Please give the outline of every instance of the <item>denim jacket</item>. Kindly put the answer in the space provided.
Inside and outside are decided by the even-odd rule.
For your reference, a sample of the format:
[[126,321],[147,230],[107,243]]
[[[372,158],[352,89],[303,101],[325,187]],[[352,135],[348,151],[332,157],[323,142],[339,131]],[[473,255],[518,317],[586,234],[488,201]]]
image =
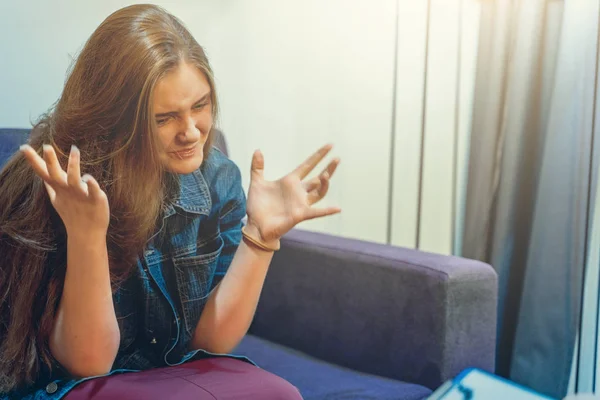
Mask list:
[[[165,207],[162,222],[148,244],[143,256],[138,260],[136,272],[118,288],[113,298],[121,336],[120,347],[112,369],[109,375],[119,373],[180,364],[189,360],[218,355],[201,350],[190,351],[190,342],[210,292],[226,273],[241,239],[241,229],[246,203],[239,170],[236,165],[216,149],[212,149],[209,155],[198,170],[188,175],[180,175],[180,193],[175,201]],[[10,394],[4,398],[45,399],[61,399],[77,384],[91,378],[76,380],[58,372],[28,390]],[[245,357],[236,357],[248,361]]]

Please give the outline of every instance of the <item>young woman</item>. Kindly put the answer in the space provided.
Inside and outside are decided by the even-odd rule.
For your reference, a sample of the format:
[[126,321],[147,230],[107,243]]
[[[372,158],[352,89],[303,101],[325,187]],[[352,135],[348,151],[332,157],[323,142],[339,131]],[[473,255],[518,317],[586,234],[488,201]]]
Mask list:
[[145,374],[116,374],[125,371],[144,371],[163,366],[165,375],[189,377],[177,386],[176,399],[194,395],[196,399],[211,398],[301,398],[293,386],[239,357],[227,356],[245,335],[253,317],[272,255],[279,247],[279,238],[301,221],[338,213],[340,209],[312,207],[326,195],[329,181],[339,161],[334,158],[317,178],[305,179],[332,147],[325,146],[289,174],[276,182],[263,179],[264,160],[260,152],[254,154],[251,167],[251,182],[246,203],[238,168],[211,145],[217,110],[217,97],[212,73],[204,52],[180,21],[160,8],[143,4],[122,9],[109,16],[89,38],[71,71],[57,105],[33,127],[29,143],[5,165],[0,174],[0,398],[80,399],[92,396],[139,398],[168,398],[159,379],[122,379]]

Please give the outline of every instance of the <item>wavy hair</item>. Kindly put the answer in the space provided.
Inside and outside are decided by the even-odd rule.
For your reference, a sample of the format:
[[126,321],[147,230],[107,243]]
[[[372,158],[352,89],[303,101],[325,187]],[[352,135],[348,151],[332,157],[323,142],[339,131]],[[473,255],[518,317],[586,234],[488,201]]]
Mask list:
[[[211,87],[213,120],[217,120],[217,102],[212,71],[202,48],[179,20],[159,7],[151,5],[134,5],[117,11],[104,20],[87,41],[71,68],[61,96],[50,111],[34,125],[29,144],[41,154],[43,144],[53,144],[61,164],[65,169],[71,144],[77,145],[81,152],[82,171],[95,177],[108,196],[111,212],[107,241],[111,279],[114,289],[132,270],[148,239],[152,235],[165,203],[177,190],[176,180],[164,168],[159,160],[161,149],[157,136],[152,103],[153,90],[158,81],[182,62],[191,63],[204,73]],[[42,181],[34,172],[21,154],[15,154],[0,172],[0,333],[0,392],[6,392],[35,383],[42,372],[53,369],[53,358],[49,349],[49,339],[54,323],[54,318],[62,293],[66,269],[66,232],[61,220],[51,204]],[[214,135],[212,131],[204,148],[206,160]]]

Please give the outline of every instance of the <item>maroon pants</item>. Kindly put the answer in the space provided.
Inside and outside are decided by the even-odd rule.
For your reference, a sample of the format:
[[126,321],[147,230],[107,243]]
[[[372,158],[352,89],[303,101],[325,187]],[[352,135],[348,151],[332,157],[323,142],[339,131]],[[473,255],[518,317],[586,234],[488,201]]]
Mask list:
[[232,399],[255,400],[302,400],[301,395],[295,387],[284,379],[245,362],[230,358],[212,358],[191,362],[178,366],[161,368],[140,372],[116,375],[92,379],[78,385],[66,396],[65,400],[139,399],[149,400],[160,399],[227,400]]

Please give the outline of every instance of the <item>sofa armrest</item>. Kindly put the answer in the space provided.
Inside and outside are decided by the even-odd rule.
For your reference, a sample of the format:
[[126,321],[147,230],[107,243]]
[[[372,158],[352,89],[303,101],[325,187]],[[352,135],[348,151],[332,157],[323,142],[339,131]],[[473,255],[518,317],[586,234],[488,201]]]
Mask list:
[[494,369],[497,293],[497,276],[491,267],[480,262],[298,230],[294,230],[282,239],[282,248],[274,257],[251,329],[251,333],[333,363],[360,371],[423,385],[433,389],[468,367],[477,367],[490,371]]

